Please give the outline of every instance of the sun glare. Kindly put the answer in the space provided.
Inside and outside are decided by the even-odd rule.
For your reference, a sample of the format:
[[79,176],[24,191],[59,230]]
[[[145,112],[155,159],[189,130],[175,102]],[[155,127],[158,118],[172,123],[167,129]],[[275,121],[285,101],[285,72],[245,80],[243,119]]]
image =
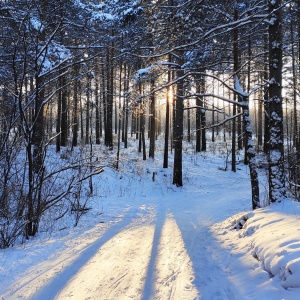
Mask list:
[[173,89],[171,85],[169,88],[168,86],[167,97],[167,102],[168,100],[170,104],[171,103],[173,102],[173,97],[174,97],[173,93]]

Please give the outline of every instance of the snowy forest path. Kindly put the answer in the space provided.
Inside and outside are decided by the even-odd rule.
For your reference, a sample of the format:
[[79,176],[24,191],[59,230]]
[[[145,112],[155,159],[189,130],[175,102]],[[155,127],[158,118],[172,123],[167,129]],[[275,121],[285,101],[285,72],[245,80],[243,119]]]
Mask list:
[[[172,299],[236,299],[233,297],[232,285],[227,279],[228,274],[222,270],[215,250],[219,248],[207,227],[198,225],[192,209],[183,205],[174,209],[167,208],[161,203],[158,208],[152,205],[148,207],[143,206],[138,209],[127,209],[121,218],[91,244],[82,248],[78,257],[70,261],[69,254],[61,253],[62,261],[58,255],[56,264],[60,265],[59,270],[53,276],[53,261],[51,267],[44,264],[34,270],[34,275],[27,277],[26,282],[19,282],[14,294],[3,299],[15,299],[17,294],[19,299],[49,300],[54,299]],[[224,252],[220,257],[224,259]]]
[[231,254],[219,244],[211,229],[212,225],[239,211],[242,203],[249,199],[249,193],[243,189],[235,192],[235,200],[231,199],[230,193],[221,193],[247,179],[247,173],[243,178],[236,174],[220,173],[211,172],[201,173],[195,168],[189,168],[189,181],[185,188],[168,190],[164,189],[159,181],[164,178],[162,173],[148,190],[157,188],[161,189],[143,197],[120,200],[119,209],[114,220],[101,221],[88,231],[84,231],[75,239],[68,240],[63,247],[57,249],[43,261],[34,265],[18,277],[14,283],[7,287],[1,295],[4,300],[26,299],[39,300],[67,299],[80,300],[84,299],[111,300],[135,299],[140,300],[156,299],[167,300],[192,300],[196,299],[209,300],[241,299],[240,292],[230,278],[230,270]]

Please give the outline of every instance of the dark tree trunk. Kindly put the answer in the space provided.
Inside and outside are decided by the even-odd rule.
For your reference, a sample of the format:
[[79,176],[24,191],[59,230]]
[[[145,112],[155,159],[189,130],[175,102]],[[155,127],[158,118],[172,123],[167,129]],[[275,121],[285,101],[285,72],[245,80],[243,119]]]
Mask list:
[[84,140],[84,122],[83,111],[84,113],[83,109],[82,96],[80,92],[79,96],[80,110],[80,132],[81,142],[85,141]]
[[[155,154],[155,144],[156,124],[156,103],[155,94],[153,91],[150,97],[150,107],[149,126],[149,135],[150,139],[149,146],[149,156],[150,158],[154,158]],[[154,79],[151,79],[151,85],[152,91],[154,88]]]
[[[90,108],[90,99],[91,95],[90,90],[90,80],[91,79],[87,78],[86,93],[86,112],[85,135],[85,144],[89,144],[90,140],[89,138],[90,132],[90,113],[91,115]],[[89,77],[89,75],[86,76]]]
[[[56,127],[56,152],[60,152],[61,146],[61,120],[62,102],[61,91],[59,91],[57,101],[57,110]],[[59,81],[60,83],[60,80]]]
[[[144,112],[143,109],[141,102],[138,106],[138,111],[139,125],[138,129],[139,133],[139,141],[138,152],[141,153],[142,151],[142,130],[143,122],[142,117]],[[142,93],[142,85],[143,84],[139,83],[139,94],[141,97]]]
[[36,80],[36,88],[35,109],[35,113],[34,118],[32,138],[33,152],[33,170],[35,173],[39,173],[43,167],[44,159],[44,106],[43,104],[45,91],[42,85],[42,80],[37,77]]
[[[183,100],[184,94],[184,87],[182,78],[184,74],[184,70],[179,67],[176,73],[177,81],[178,79],[177,86],[176,100],[175,109],[175,119],[173,131],[174,138],[173,143],[174,141],[174,159],[173,180],[173,184],[179,187],[183,185],[182,176],[182,152],[183,130],[183,122],[184,104]],[[180,58],[179,63],[180,67],[183,62]]]
[[95,124],[95,130],[96,144],[100,145],[100,110],[99,91],[99,76],[98,67],[95,76]]
[[282,92],[282,26],[281,28],[282,17],[281,0],[269,0],[269,7],[270,17],[273,21],[269,23],[269,73],[270,77],[269,82],[269,128],[270,132],[269,153],[268,160],[269,158],[269,196],[270,202],[280,202],[285,196],[285,186],[284,163],[283,129]]
[[[164,155],[163,168],[168,168],[168,155],[169,137],[170,119],[170,101],[172,101],[171,96],[171,92],[172,86],[170,86],[167,88],[166,97],[166,111],[165,126],[165,130],[164,149]],[[172,81],[171,80],[171,74],[169,70],[168,75],[168,82]]]
[[[234,68],[234,72],[235,76],[237,76],[239,71],[239,46],[238,42],[239,38],[239,33],[237,27],[233,32],[233,48]],[[231,170],[236,173],[236,118],[233,118],[232,123],[232,147],[231,151],[232,151],[231,155],[232,161],[232,166]],[[235,4],[234,15],[234,20],[237,21],[239,17],[238,14],[238,10],[237,3]],[[237,105],[233,103],[233,115],[234,117],[237,113]],[[238,101],[236,93],[234,95],[235,101]]]
[[125,74],[124,95],[125,94],[124,98],[123,109],[123,136],[124,148],[127,148],[128,146],[128,131],[129,113],[129,102],[128,104],[129,98],[128,100],[129,93],[128,95],[129,89],[129,88],[130,68],[125,68],[124,72]]
[[107,78],[107,86],[106,107],[106,116],[105,137],[105,144],[108,148],[112,150],[113,148],[113,91],[114,93],[113,84],[113,76],[114,70],[112,60],[112,54],[109,53],[110,49],[107,49],[107,69],[108,73]]
[[[78,85],[79,83],[76,79],[74,83],[73,94],[73,101],[72,120],[72,147],[76,147],[78,144]],[[75,65],[75,78],[77,78],[79,71],[77,67]]]
[[[215,107],[214,102],[215,104],[215,99],[214,96],[212,102],[213,104],[212,109],[213,107],[212,116],[212,124],[215,124],[215,114],[214,109]],[[215,127],[212,127],[212,142],[215,142]],[[213,95],[215,92],[214,84],[215,80],[213,78],[212,83],[213,81]]]
[[[269,124],[269,113],[270,115],[269,108],[269,100],[268,102],[269,96],[269,89],[267,85],[265,85],[264,90],[264,153],[267,154],[269,153],[269,141],[270,137]],[[266,35],[265,33],[264,38],[264,82],[268,82],[269,78],[269,74],[268,61],[269,58],[268,53],[268,42],[269,38],[267,33]]]
[[[206,151],[206,113],[204,100],[202,96],[200,98],[200,104],[201,108],[200,110],[201,128],[201,151]],[[204,94],[206,89],[205,84],[205,77],[203,74],[200,79],[200,93],[202,93]],[[203,73],[206,71],[202,70]]]
[[[298,105],[295,103],[294,102],[295,107],[294,108],[295,114],[294,119],[294,126],[297,133],[297,137],[295,141],[295,143],[297,151],[296,158],[297,162],[296,169],[297,174],[296,175],[296,182],[299,186],[300,182],[299,172],[300,170],[300,150],[299,152],[300,144],[300,137],[298,121],[297,110]],[[298,63],[300,59],[300,50],[299,52],[300,46],[300,1],[296,1],[298,2],[297,11],[298,35]],[[299,69],[300,72],[300,63],[298,67]]]
[[[197,105],[196,112],[196,152],[205,151],[206,151],[206,114],[204,102],[203,97],[201,94],[205,93],[205,77],[204,75],[200,75],[197,79],[196,88],[196,94],[198,94],[196,98],[196,107]],[[212,119],[213,125],[214,123],[214,115],[213,113]],[[200,71],[204,73],[204,69]],[[213,133],[213,139],[214,137],[214,131]]]
[[116,168],[118,171],[119,167],[120,153],[121,135],[121,118],[119,118],[118,131],[118,135],[117,150]]
[[124,91],[123,91],[125,95],[123,97],[123,109],[122,126],[122,137],[121,139],[123,143],[125,140],[125,100],[126,96],[127,80],[127,66],[128,65],[124,64],[124,72],[125,76],[124,81]]
[[[103,57],[102,60],[101,72],[102,84],[102,93],[101,91],[102,98],[102,102],[101,100],[102,106],[103,123],[104,135],[104,141],[105,143],[106,134],[106,130],[107,108],[106,110],[107,102],[107,85],[106,83],[108,74],[107,74],[105,66],[105,61]],[[100,132],[102,135],[102,128],[100,128]],[[100,122],[100,126],[102,127],[102,122]]]
[[61,85],[61,92],[60,90],[61,96],[61,146],[65,147],[67,146],[68,134],[68,90],[66,86],[67,84],[65,76],[64,75],[60,77]]
[[189,98],[187,101],[187,140],[190,144],[191,140],[191,125],[190,116],[191,118],[190,113],[190,108],[189,110],[190,105]]
[[143,155],[143,160],[146,160],[147,155],[146,154],[146,150],[145,135],[145,118],[144,113],[141,117],[141,137],[142,141]]
[[[196,152],[200,152],[201,150],[201,107],[201,101],[200,96],[197,96],[196,99],[196,107],[197,105],[196,112]],[[200,93],[200,89],[198,87],[201,85],[198,83],[197,82],[196,93]]]
[[129,113],[128,100],[127,96],[125,102],[125,106],[124,123],[124,148],[127,148],[128,146],[128,129]]
[[[232,123],[232,145],[231,152],[232,150],[231,157],[232,160],[231,167],[232,165],[231,170],[234,172],[236,172],[236,120],[237,119],[233,118]],[[237,115],[236,114],[236,104],[233,104],[233,116]]]
[[59,152],[61,146],[65,147],[67,146],[68,130],[68,126],[67,95],[66,80],[65,76],[61,74],[59,80],[59,89],[58,96],[57,111],[56,132],[57,135],[56,140],[56,152]]

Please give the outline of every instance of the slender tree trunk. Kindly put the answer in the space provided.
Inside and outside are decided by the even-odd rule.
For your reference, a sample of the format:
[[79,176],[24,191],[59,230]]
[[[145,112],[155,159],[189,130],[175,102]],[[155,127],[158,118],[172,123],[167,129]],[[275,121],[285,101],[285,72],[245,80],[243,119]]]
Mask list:
[[[239,105],[237,108],[238,117],[237,118],[237,137],[238,135],[237,143],[238,141],[237,145],[238,150],[242,150],[243,148],[243,139],[244,141],[243,135],[242,126],[241,109]],[[245,159],[245,164],[246,162],[246,157]]]
[[119,118],[118,109],[118,105],[116,100],[114,103],[115,111],[115,115],[114,113],[115,117],[114,120],[115,134],[119,133],[118,132],[118,116]]
[[142,117],[141,130],[142,138],[143,154],[143,160],[146,160],[146,150],[145,135],[145,117],[143,113]]
[[135,124],[136,134],[136,138],[138,141],[140,134],[140,130],[139,132],[140,126],[140,121],[139,112],[137,112],[135,116]]
[[[214,113],[215,105],[215,99],[213,96],[212,102],[213,104],[212,109],[213,107],[212,116],[212,124],[215,124],[215,111]],[[212,142],[215,142],[215,127],[212,127]],[[215,92],[215,81],[216,80],[212,79],[212,83],[213,85],[212,90],[213,88],[213,95]]]
[[127,97],[125,103],[125,107],[124,124],[124,147],[125,149],[128,148],[128,130],[129,114],[128,99]]
[[61,146],[65,147],[67,146],[68,130],[68,125],[67,96],[66,79],[64,75],[60,74],[59,83],[58,101],[57,106],[57,111],[56,132],[57,135],[56,140],[56,152],[59,152]]
[[[200,104],[201,108],[200,110],[201,128],[201,151],[206,151],[206,114],[205,103],[203,98],[201,95],[200,100]],[[206,88],[205,85],[205,76],[203,75],[201,75],[200,82],[200,93],[205,93]],[[205,71],[206,70],[202,70],[203,74]]]
[[[200,75],[196,86],[196,94],[198,94],[196,100],[196,107],[197,105],[196,112],[196,152],[205,151],[206,151],[206,113],[204,101],[203,96],[200,95],[204,93],[205,93],[205,77],[204,75]],[[214,115],[213,113],[213,117],[212,121],[214,125]],[[201,70],[202,73],[206,72],[203,70]],[[213,133],[213,139],[214,137],[214,131]]]
[[[173,180],[173,184],[179,187],[183,185],[182,176],[182,152],[183,130],[183,123],[184,103],[183,99],[184,95],[184,87],[182,78],[184,74],[184,70],[179,67],[176,72],[176,76],[178,81],[177,84],[176,102],[175,107],[175,119],[173,131],[174,139],[174,159]],[[183,59],[179,58],[179,66],[182,66],[183,62]]]
[[[171,92],[172,86],[170,86],[167,88],[166,97],[166,111],[165,126],[165,130],[164,149],[164,155],[163,168],[168,168],[168,154],[169,136],[170,118],[170,101],[172,101],[171,96]],[[171,80],[171,71],[168,71],[168,82],[172,81]]]
[[[90,95],[91,97],[90,88],[90,80],[91,79],[87,78],[86,93],[86,112],[85,135],[85,144],[89,144],[90,124]],[[87,75],[88,77],[90,76],[88,75]]]
[[[175,134],[174,134],[176,123],[176,111],[177,91],[177,86],[175,85],[173,85],[172,88],[173,99],[172,104],[172,133],[171,150],[171,154],[174,147],[174,140]],[[173,73],[173,76],[175,76],[175,73]]]
[[108,74],[107,83],[106,112],[106,116],[105,137],[105,144],[108,148],[112,150],[113,148],[113,96],[114,90],[113,85],[113,81],[114,71],[112,59],[112,54],[109,53],[110,49],[107,49],[107,66]]
[[123,143],[125,140],[125,102],[126,94],[125,96],[127,85],[127,66],[128,65],[124,64],[124,76],[125,74],[124,82],[123,99],[123,109],[122,126],[122,137],[121,139]]
[[[242,96],[242,101],[243,119],[245,135],[246,136],[245,141],[245,147],[246,151],[245,151],[247,158],[246,158],[250,171],[250,175],[252,195],[252,208],[255,209],[260,207],[259,192],[259,187],[258,176],[256,166],[255,155],[254,142],[252,136],[252,129],[249,112],[249,104],[248,93],[243,95],[239,95],[240,97]],[[236,76],[235,81],[235,87],[239,86],[238,80]]]
[[190,112],[190,108],[189,110],[190,104],[190,102],[188,98],[187,101],[187,140],[190,144],[191,140],[191,124],[190,117],[191,119]]
[[[155,144],[156,124],[156,103],[155,94],[153,91],[151,95],[150,98],[150,108],[149,125],[150,133],[149,138],[150,136],[149,149],[149,156],[150,158],[154,158],[155,154]],[[151,89],[153,90],[154,88],[154,83],[155,85],[154,79],[151,79]]]
[[44,157],[44,107],[43,103],[45,92],[44,88],[42,87],[43,83],[41,79],[37,75],[36,80],[36,86],[35,109],[35,113],[34,118],[32,138],[33,152],[33,169],[35,173],[39,173],[43,167]]
[[129,87],[130,69],[128,68],[126,68],[126,72],[124,69],[125,76],[124,93],[125,93],[123,107],[123,129],[124,137],[123,135],[124,148],[127,148],[128,146],[128,131],[129,113],[129,102],[128,95]]
[[270,146],[268,161],[269,159],[269,196],[270,202],[280,202],[285,196],[285,186],[284,163],[283,131],[282,90],[282,24],[282,17],[281,0],[269,0],[269,11],[272,22],[269,23],[269,72],[270,76],[269,83],[269,117],[270,139],[269,148]]
[[139,139],[138,152],[141,153],[142,151],[142,115],[141,110],[140,108],[140,112],[138,116],[139,120],[139,130],[138,128],[139,134]]
[[[106,133],[107,107],[107,99],[108,95],[107,90],[107,85],[106,83],[108,75],[107,72],[107,62],[105,65],[105,60],[103,55],[102,62],[101,70],[102,86],[102,94],[101,92],[102,98],[102,104],[103,128],[101,128],[100,127],[100,132],[102,135],[102,129],[104,129],[104,143],[106,138]],[[100,126],[102,127],[102,123],[101,121]]]
[[[300,144],[300,137],[298,121],[297,107],[298,107],[297,103],[294,103],[294,113],[295,111],[294,120],[294,126],[296,127],[297,137],[295,141],[295,145],[297,150],[296,155],[296,162],[297,160],[296,170],[297,174],[296,175],[296,182],[299,186],[300,182],[299,172],[300,168],[300,150],[299,152]],[[300,1],[297,1],[298,5],[297,8],[297,13],[298,33],[298,63],[300,60],[300,50],[299,52],[300,46]],[[300,63],[299,65],[299,74],[300,72]]]
[[[103,97],[101,97],[101,95],[103,96],[103,94],[100,89],[99,94],[99,137],[101,138],[103,135],[103,114],[104,116],[103,107]],[[101,85],[101,89],[104,89],[103,85],[102,87]]]
[[[238,29],[234,29],[233,34],[233,48],[234,68],[234,72],[235,76],[237,76],[239,71],[239,46],[238,42],[239,36]],[[236,118],[233,118],[232,123],[232,167],[231,171],[236,172]],[[234,16],[234,20],[237,21],[239,17],[238,12],[237,3],[235,3]],[[236,104],[233,104],[233,115],[234,117],[237,113],[237,108]],[[235,101],[238,101],[237,96],[235,92],[234,97]]]
[[[139,143],[138,152],[141,153],[142,151],[142,130],[143,122],[142,117],[144,112],[142,104],[140,103],[138,106],[138,110],[139,126],[138,130],[139,132]],[[143,84],[139,83],[139,95],[142,96],[142,85]]]
[[[62,102],[62,95],[61,91],[59,91],[57,101],[57,110],[56,127],[56,152],[60,152],[61,146],[61,120]],[[61,82],[61,80],[58,81]]]
[[[264,153],[267,154],[269,153],[269,142],[270,138],[269,123],[270,125],[269,118],[270,113],[269,110],[269,100],[268,102],[269,96],[269,89],[267,85],[265,83],[264,90]],[[268,82],[269,78],[269,74],[268,61],[269,57],[268,50],[268,43],[269,37],[268,39],[268,34],[267,32],[264,36],[264,82]]]
[[67,146],[68,134],[68,90],[66,86],[67,82],[66,81],[65,75],[64,75],[60,77],[61,85],[61,146],[65,147]]
[[81,142],[85,141],[84,140],[84,119],[83,115],[84,111],[83,109],[82,96],[80,92],[79,96],[80,108],[80,132]]
[[[196,152],[200,152],[201,150],[201,107],[201,100],[200,96],[197,96],[196,99],[196,107],[197,105],[196,112]],[[200,82],[197,82],[196,89],[196,94],[201,93]],[[213,119],[213,125],[214,123],[214,118]],[[213,133],[213,138],[214,136],[214,131]],[[214,117],[214,115],[212,116]]]
[[99,91],[99,75],[98,68],[96,69],[95,78],[95,130],[96,144],[100,145],[100,110]]
[[76,147],[78,143],[78,86],[79,82],[77,80],[78,74],[79,76],[79,71],[77,66],[75,66],[75,71],[74,69],[76,79],[74,83],[73,94],[73,101],[72,120],[72,147]]
[[119,118],[118,131],[118,136],[117,151],[116,167],[117,171],[119,168],[120,152],[121,136],[121,118]]
[[[236,172],[236,118],[233,118],[232,123],[232,144],[231,151],[232,153],[231,157],[232,161],[231,166],[232,166],[231,170],[234,172]],[[233,104],[233,116],[237,115],[236,114],[236,104]]]
[[[292,136],[290,140],[297,151],[296,158],[296,163],[290,159],[290,143],[288,143],[287,151],[288,163],[289,178],[292,176],[291,181],[295,183],[295,186],[299,184],[299,180],[298,176],[299,172],[299,163],[298,161],[300,156],[298,155],[299,150],[298,145],[299,137],[298,126],[297,103],[297,78],[296,63],[296,59],[294,45],[295,41],[294,40],[294,26],[293,22],[290,22],[291,49],[292,58],[292,63],[293,85],[293,124],[291,127],[291,132]],[[289,118],[288,112],[286,110],[286,128],[288,140],[289,140],[289,126],[288,122]],[[295,189],[295,195],[297,198],[297,189]],[[292,13],[292,6],[290,6],[290,13]],[[300,3],[299,6],[300,9]]]

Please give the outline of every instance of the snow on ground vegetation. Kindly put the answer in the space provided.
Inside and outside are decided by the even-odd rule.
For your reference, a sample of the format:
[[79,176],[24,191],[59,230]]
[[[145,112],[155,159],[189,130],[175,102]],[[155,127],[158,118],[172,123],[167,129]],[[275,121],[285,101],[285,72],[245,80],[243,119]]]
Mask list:
[[[178,188],[172,185],[172,155],[170,155],[170,168],[162,169],[162,155],[158,152],[155,159],[142,160],[133,148],[123,150],[120,171],[109,168],[93,178],[94,194],[88,200],[88,209],[75,228],[72,212],[67,213],[48,229],[46,220],[37,236],[33,239],[0,251],[0,299],[36,299],[40,300],[63,299],[173,299],[177,300],[201,299],[205,300],[242,299],[299,299],[300,289],[300,203],[287,200],[252,212],[249,173],[246,165],[239,163],[237,172],[224,171],[227,155],[217,151],[199,154],[185,148],[183,159],[184,187]],[[264,176],[260,177],[263,186]],[[261,189],[263,198],[265,191]]]
[[[299,299],[300,291],[300,203],[286,200],[281,203],[272,204],[270,207],[259,209],[253,212],[239,214],[229,218],[225,221],[214,226],[214,230],[220,241],[223,245],[224,249],[231,249],[231,253],[236,259],[232,266],[231,280],[239,287],[241,293],[247,295],[246,299]],[[232,228],[236,228],[233,232]]]

